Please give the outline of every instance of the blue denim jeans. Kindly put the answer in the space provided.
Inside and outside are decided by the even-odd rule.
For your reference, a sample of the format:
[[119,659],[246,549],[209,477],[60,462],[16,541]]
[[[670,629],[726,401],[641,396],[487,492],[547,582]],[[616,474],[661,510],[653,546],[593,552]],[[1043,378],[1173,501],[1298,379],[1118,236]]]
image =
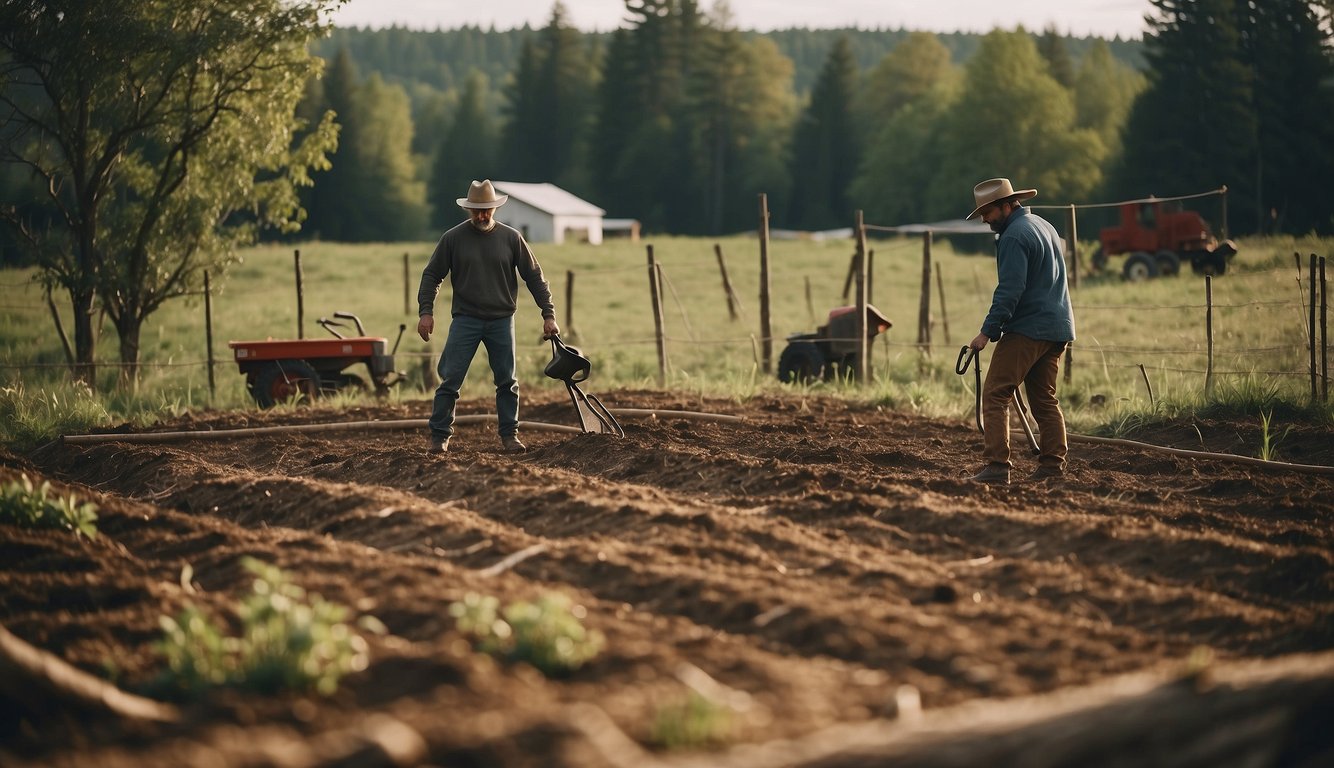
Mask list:
[[518,426],[519,387],[515,375],[515,341],[513,316],[488,321],[458,314],[452,318],[444,349],[437,369],[441,382],[436,391],[429,427],[433,436],[448,437],[453,434],[456,401],[480,342],[485,345],[496,387],[496,407],[499,435],[503,437],[516,434]]

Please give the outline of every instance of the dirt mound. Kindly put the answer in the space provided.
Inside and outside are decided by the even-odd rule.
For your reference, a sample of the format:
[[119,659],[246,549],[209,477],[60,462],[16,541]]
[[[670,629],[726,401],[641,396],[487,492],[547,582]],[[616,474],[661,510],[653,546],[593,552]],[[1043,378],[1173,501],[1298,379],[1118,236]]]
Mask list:
[[[1203,645],[1224,662],[1334,649],[1334,478],[1111,446],[1075,445],[1063,484],[978,487],[959,478],[976,464],[981,439],[961,421],[936,421],[819,398],[765,398],[740,404],[669,393],[626,391],[602,394],[608,406],[720,412],[745,417],[743,423],[714,423],[676,415],[624,418],[625,438],[526,430],[527,454],[504,454],[491,427],[462,426],[444,457],[427,457],[423,431],[347,432],[183,442],[49,447],[31,456],[0,459],[0,476],[39,475],[100,504],[99,538],[92,542],[50,532],[0,528],[0,623],[20,638],[131,690],[141,689],[162,666],[152,648],[160,617],[191,601],[219,608],[234,603],[249,585],[239,560],[251,555],[283,567],[303,587],[382,619],[392,635],[372,640],[372,663],[329,699],[226,694],[186,708],[179,723],[150,725],[91,714],[71,719],[24,697],[0,697],[4,760],[116,765],[277,764],[263,745],[295,738],[314,750],[308,764],[338,761],[322,734],[357,731],[356,745],[378,743],[367,715],[378,714],[420,735],[422,764],[599,765],[580,711],[649,746],[655,714],[706,679],[739,703],[729,741],[762,742],[885,717],[910,690],[928,711],[965,702],[1057,691],[1129,672],[1179,667]],[[564,591],[588,608],[587,623],[607,636],[603,655],[558,681],[472,652],[453,626],[448,605],[473,591],[513,600]],[[285,423],[426,418],[425,405],[329,411],[196,415],[153,430],[211,430]],[[1331,434],[1290,435],[1306,463],[1334,460]],[[567,401],[525,403],[524,420],[574,424]],[[1189,430],[1214,450],[1237,425],[1211,425],[1218,435]],[[190,564],[199,594],[185,594],[180,575]],[[468,402],[461,413],[484,413],[488,403]]]

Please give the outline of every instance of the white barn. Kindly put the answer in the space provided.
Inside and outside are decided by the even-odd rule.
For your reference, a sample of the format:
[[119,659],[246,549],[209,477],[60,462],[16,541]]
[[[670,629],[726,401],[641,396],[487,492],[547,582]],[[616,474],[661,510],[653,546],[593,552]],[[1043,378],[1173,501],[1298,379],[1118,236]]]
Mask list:
[[596,244],[602,243],[604,210],[550,183],[525,183],[494,180],[493,185],[499,193],[509,195],[509,201],[497,213],[497,218],[520,231],[529,242],[563,244],[568,239]]

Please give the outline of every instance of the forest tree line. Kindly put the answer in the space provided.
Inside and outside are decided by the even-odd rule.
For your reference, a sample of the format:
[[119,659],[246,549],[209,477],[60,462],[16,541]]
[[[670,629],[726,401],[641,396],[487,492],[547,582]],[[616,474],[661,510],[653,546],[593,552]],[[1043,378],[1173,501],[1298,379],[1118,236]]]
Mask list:
[[604,208],[610,216],[640,219],[647,231],[713,235],[754,228],[758,193],[767,193],[775,227],[815,230],[849,226],[854,208],[864,210],[868,221],[891,224],[956,218],[967,206],[973,182],[1001,174],[1040,190],[1046,203],[1066,203],[1188,193],[1229,186],[1231,233],[1334,231],[1334,209],[1325,184],[1334,169],[1334,125],[1318,116],[1334,114],[1329,0],[1156,0],[1144,42],[1063,37],[1054,30],[997,30],[987,35],[937,34],[899,30],[791,30],[762,34],[738,30],[722,5],[706,12],[696,0],[646,0],[627,3],[626,24],[612,33],[583,33],[570,27],[559,1],[544,29],[497,31],[336,30],[315,49],[329,60],[324,76],[307,91],[306,115],[334,108],[343,132],[332,171],[320,175],[305,201],[311,217],[300,235],[339,240],[411,239],[431,234],[459,218],[454,202],[473,177],[555,183]]

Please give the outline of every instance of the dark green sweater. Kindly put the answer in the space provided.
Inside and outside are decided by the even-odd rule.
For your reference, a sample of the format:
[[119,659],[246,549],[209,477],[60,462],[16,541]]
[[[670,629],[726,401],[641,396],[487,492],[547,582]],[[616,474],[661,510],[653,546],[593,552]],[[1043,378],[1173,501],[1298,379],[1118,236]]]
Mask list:
[[539,263],[519,231],[498,221],[490,232],[480,232],[467,220],[443,233],[422,275],[418,295],[419,315],[434,314],[433,307],[440,283],[449,275],[453,291],[451,314],[490,320],[514,315],[517,306],[518,278],[522,278],[545,319],[554,319],[555,315],[550,289]]

